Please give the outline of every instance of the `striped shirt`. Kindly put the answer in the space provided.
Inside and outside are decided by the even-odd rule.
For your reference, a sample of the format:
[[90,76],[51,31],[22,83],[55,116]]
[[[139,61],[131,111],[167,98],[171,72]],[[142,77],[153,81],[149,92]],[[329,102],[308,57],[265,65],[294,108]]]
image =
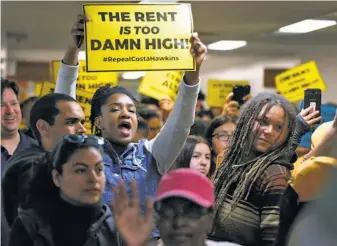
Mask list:
[[214,221],[213,230],[209,238],[209,240],[234,242],[246,246],[268,246],[273,244],[277,236],[278,231],[280,208],[280,202],[286,188],[290,175],[290,165],[271,164],[264,172],[254,183],[252,187],[249,195],[246,200],[240,200],[237,206],[230,215],[226,219],[232,200],[232,194],[234,193],[235,185],[231,187],[217,213]]

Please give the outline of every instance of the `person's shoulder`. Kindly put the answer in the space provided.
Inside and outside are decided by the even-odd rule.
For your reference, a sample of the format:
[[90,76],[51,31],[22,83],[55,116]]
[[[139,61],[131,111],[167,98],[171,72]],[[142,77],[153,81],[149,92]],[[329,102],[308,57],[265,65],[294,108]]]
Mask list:
[[23,149],[25,150],[21,150],[13,155],[10,159],[9,162],[16,160],[16,161],[20,159],[25,158],[38,157],[40,155],[47,153],[47,152],[38,146],[34,145],[28,148]]
[[261,176],[257,179],[257,183],[260,188],[261,192],[265,192],[267,190],[285,190],[288,185],[288,181],[290,180],[290,171],[288,167],[281,164],[273,163],[268,166],[264,171]]
[[38,141],[32,138],[26,134],[21,131],[19,131],[20,135],[22,139],[22,142],[23,140],[26,146],[27,144],[27,147],[38,146],[39,146]]
[[274,163],[274,164],[269,165],[264,171],[260,178],[261,189],[263,190],[268,189],[277,189],[284,190],[287,186],[291,176],[290,171],[288,167],[283,165]]
[[289,166],[280,164],[276,162],[271,164],[265,169],[264,174],[270,176],[281,176],[290,177],[290,170]]
[[105,204],[103,204],[102,207],[101,216],[93,223],[91,227],[94,228],[96,228],[107,229],[110,233],[114,234],[114,240],[115,239],[117,240],[117,238],[115,238],[115,234],[117,231],[115,224],[115,221],[110,208]]
[[13,170],[13,168],[20,168],[18,169],[24,168],[29,164],[33,163],[36,160],[46,153],[44,150],[37,146],[33,146],[29,148],[26,148],[15,153],[8,161],[6,166],[4,170],[3,177],[9,170]]

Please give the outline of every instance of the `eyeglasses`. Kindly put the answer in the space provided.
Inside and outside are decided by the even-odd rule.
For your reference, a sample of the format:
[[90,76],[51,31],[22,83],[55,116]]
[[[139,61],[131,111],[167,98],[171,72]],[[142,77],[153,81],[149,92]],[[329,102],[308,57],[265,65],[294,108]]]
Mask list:
[[221,141],[228,141],[229,139],[232,135],[233,134],[229,134],[226,132],[217,132],[219,133],[215,133],[211,136],[216,137]]
[[160,202],[154,204],[154,209],[158,214],[161,217],[165,219],[172,219],[177,217],[180,216],[184,218],[191,219],[199,219],[210,212],[211,208],[206,208],[198,206],[194,206],[182,207],[179,208],[166,205]]
[[86,143],[95,145],[102,146],[104,145],[104,139],[100,137],[95,136],[79,135],[73,134],[69,134],[71,135],[66,135],[62,138],[65,140],[70,143],[78,144],[82,144]]

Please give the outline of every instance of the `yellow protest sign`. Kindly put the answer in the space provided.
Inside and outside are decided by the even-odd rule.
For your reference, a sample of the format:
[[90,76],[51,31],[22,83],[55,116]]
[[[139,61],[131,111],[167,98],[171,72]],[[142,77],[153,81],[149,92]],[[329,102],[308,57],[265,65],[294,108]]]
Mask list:
[[40,82],[36,82],[35,85],[34,92],[34,96],[39,97],[40,97],[41,93],[42,85],[44,83]]
[[212,79],[208,80],[208,84],[207,102],[208,106],[213,107],[223,107],[224,104],[229,93],[233,91],[233,87],[236,85],[249,85],[249,81],[242,81],[222,80],[221,80]]
[[311,88],[317,88],[323,91],[327,89],[326,88],[324,81],[323,81],[315,61],[311,61],[304,64],[298,66],[292,69],[286,71],[280,74],[275,77],[275,82],[277,91],[291,102],[296,102],[300,100],[304,99],[304,90]]
[[[77,90],[76,93],[76,100],[82,108],[84,112],[85,118],[85,122],[84,126],[85,126],[87,130],[87,134],[91,134],[91,125],[90,121],[91,105],[91,100],[93,96],[94,93],[85,91]],[[43,96],[54,92],[56,84],[51,82],[43,82],[43,83],[40,96]]]
[[193,21],[190,4],[121,4],[83,4],[84,15],[88,17],[92,20],[85,23],[86,57],[87,67],[87,71],[91,72],[106,71],[157,71],[167,70],[190,71],[195,70],[195,60],[190,51],[190,44],[189,40],[193,31]]
[[174,101],[176,99],[179,87],[179,84],[182,80],[183,72],[173,71],[167,72],[164,71],[160,72],[147,72],[143,78],[138,89],[138,93],[160,100],[166,97],[170,97]]
[[[79,69],[76,87],[79,90],[83,90],[87,91],[94,92],[99,88],[105,86],[105,85],[116,86],[118,82],[118,73],[114,72],[87,73],[85,61],[79,61]],[[52,65],[52,76],[53,82],[57,80],[58,73],[60,66],[60,61],[52,61],[51,65]]]

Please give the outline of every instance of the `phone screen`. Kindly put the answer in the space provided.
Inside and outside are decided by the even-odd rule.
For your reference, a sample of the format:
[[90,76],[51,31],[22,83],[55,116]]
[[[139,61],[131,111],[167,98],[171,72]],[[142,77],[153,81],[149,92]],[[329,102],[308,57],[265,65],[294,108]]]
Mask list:
[[317,110],[320,112],[319,115],[321,114],[321,90],[319,89],[306,89],[304,93],[304,109],[309,108],[307,107],[312,107],[311,113]]

